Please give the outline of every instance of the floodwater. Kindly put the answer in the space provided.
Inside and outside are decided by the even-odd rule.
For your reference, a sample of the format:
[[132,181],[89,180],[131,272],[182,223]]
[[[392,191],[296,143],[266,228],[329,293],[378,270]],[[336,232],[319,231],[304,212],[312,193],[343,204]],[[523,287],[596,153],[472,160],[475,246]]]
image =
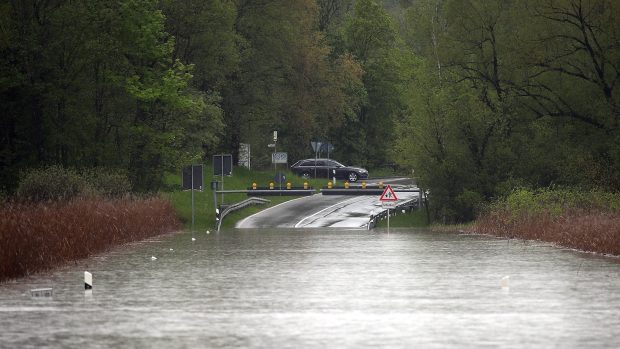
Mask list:
[[[79,348],[141,347],[156,348],[252,348],[395,348],[492,347],[515,348],[616,348],[620,346],[620,263],[618,259],[559,249],[545,244],[417,230],[322,230],[231,230],[215,234],[195,233],[196,241],[191,241],[192,233],[181,233],[125,246],[60,269],[0,285],[0,348],[37,348],[46,347]],[[30,288],[53,287],[53,297],[37,299],[30,296]],[[92,293],[83,290],[83,273],[86,269],[93,274],[94,287]]]

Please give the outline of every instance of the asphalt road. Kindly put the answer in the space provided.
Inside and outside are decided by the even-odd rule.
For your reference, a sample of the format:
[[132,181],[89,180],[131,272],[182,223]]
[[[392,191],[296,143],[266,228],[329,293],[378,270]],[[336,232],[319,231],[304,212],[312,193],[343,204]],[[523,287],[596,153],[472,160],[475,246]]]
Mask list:
[[[267,209],[251,216],[237,223],[236,228],[322,228],[326,227],[341,228],[362,228],[366,227],[370,219],[371,214],[380,212],[382,208],[378,196],[339,196],[316,194],[311,196],[295,199]],[[383,180],[377,179],[366,182],[370,184],[382,181],[395,187],[402,185],[411,185],[412,181],[408,178],[392,178]],[[402,193],[397,194],[399,200],[406,200],[419,195],[416,193]]]

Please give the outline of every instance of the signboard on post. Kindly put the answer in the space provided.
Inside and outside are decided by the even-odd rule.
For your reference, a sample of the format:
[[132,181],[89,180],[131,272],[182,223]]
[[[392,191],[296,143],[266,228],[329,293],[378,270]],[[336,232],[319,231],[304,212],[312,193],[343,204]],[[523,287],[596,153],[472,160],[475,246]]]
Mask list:
[[383,209],[395,209],[397,205],[396,202],[392,201],[383,201],[381,204]]
[[203,165],[193,165],[191,166],[187,166],[182,169],[182,189],[187,190],[192,189],[192,182],[193,184],[193,189],[198,190],[203,190]]
[[232,155],[228,154],[219,154],[217,155],[213,155],[213,161],[214,175],[222,175],[232,176]]
[[396,206],[396,202],[398,199],[394,191],[389,184],[388,184],[379,199],[381,201],[382,205],[383,208],[387,209],[387,229],[389,235],[390,219],[390,209],[394,209]]
[[397,201],[398,199],[394,191],[391,187],[390,185],[387,185],[381,196],[379,200],[383,202],[388,201]]
[[224,176],[232,176],[232,154],[219,154],[217,155],[213,155],[213,163],[214,175],[221,175],[221,187],[222,193],[221,191],[222,206],[224,203]]
[[312,148],[315,153],[318,153],[320,149],[321,148],[323,143],[322,142],[318,142],[312,141],[311,144]]
[[272,153],[272,163],[277,164],[286,164],[288,163],[287,158],[287,153],[285,152],[274,152],[276,153]]
[[286,181],[286,175],[283,173],[281,172],[277,172],[274,178],[274,179],[276,183],[280,184],[280,185]]
[[250,144],[246,143],[240,143],[239,146],[239,156],[238,165],[241,166],[251,169],[251,149]]

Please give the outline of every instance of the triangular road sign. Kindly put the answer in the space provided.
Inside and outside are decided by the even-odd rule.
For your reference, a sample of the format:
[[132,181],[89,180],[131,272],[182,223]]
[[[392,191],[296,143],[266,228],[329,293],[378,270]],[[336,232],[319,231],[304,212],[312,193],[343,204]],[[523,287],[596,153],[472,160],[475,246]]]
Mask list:
[[379,200],[382,201],[397,201],[398,199],[395,193],[389,184],[384,191],[381,196]]

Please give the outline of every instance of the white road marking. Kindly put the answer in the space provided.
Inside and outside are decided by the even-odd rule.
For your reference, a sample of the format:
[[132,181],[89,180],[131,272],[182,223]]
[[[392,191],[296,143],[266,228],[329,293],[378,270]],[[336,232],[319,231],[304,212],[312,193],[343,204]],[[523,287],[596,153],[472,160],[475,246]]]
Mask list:
[[359,197],[355,197],[353,198],[339,202],[333,205],[327,207],[311,215],[304,218],[294,225],[295,228],[299,228],[304,221],[320,214],[334,207],[341,205],[346,206],[349,202],[361,199]]
[[[274,209],[279,206],[290,203],[294,201],[295,201],[303,199],[308,198],[308,196],[304,196],[306,197],[302,197],[290,200],[284,202],[268,208],[259,212],[262,214],[270,210]],[[255,215],[251,215],[236,223],[235,227],[239,227],[243,225],[245,222],[247,220],[253,217]],[[320,194],[312,194],[315,195],[322,195]]]

